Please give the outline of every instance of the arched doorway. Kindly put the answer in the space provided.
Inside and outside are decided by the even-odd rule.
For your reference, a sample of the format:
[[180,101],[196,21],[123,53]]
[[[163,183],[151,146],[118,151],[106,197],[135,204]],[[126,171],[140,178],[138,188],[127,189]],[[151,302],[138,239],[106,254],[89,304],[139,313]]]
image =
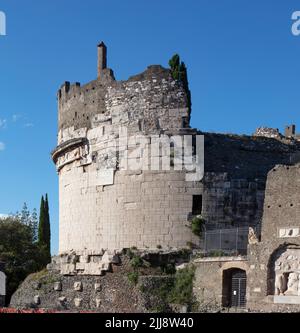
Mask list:
[[229,307],[233,307],[244,308],[246,305],[246,290],[247,280],[246,271],[237,268],[234,268],[223,271],[223,306]]

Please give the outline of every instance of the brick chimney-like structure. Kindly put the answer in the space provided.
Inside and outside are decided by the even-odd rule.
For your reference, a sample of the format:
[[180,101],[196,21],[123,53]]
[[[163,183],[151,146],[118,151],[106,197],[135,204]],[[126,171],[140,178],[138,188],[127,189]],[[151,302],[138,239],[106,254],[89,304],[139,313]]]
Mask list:
[[98,79],[101,80],[103,76],[103,70],[107,68],[107,48],[103,41],[98,46]]

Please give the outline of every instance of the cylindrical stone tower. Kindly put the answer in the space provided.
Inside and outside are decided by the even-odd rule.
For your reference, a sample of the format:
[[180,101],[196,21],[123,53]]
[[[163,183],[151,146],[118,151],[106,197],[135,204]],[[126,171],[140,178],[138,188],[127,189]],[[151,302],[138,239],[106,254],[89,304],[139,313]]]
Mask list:
[[[100,78],[85,85],[65,83],[58,92],[59,124],[58,145],[52,154],[59,176],[59,248],[60,254],[72,251],[97,255],[106,250],[120,250],[124,248],[136,247],[140,249],[175,249],[184,248],[200,240],[191,233],[189,218],[193,212],[193,196],[201,196],[202,190],[200,182],[186,181],[186,172],[172,168],[172,162],[169,170],[154,169],[124,168],[121,159],[127,155],[129,161],[144,160],[150,166],[152,156],[148,155],[150,144],[164,136],[195,134],[187,122],[189,113],[187,93],[182,83],[173,79],[170,70],[157,65],[148,67],[146,71],[125,81],[115,81],[113,72],[104,65],[101,70]],[[133,146],[139,136],[143,136],[144,148],[139,151],[139,157],[134,154]]]

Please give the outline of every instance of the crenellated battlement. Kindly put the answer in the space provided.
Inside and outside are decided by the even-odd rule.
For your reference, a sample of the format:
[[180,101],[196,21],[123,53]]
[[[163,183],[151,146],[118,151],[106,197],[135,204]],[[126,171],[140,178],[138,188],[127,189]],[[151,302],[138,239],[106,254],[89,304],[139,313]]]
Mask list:
[[[113,71],[107,68],[102,70],[101,78],[90,82],[82,86],[78,82],[73,84],[66,82],[62,85],[57,94],[59,111],[59,131],[72,127],[76,129],[83,128],[91,128],[94,117],[100,114],[111,114],[121,110],[126,114],[127,113],[136,120],[140,119],[144,120],[149,124],[145,127],[153,127],[157,129],[164,129],[168,130],[172,124],[169,118],[175,116],[179,119],[174,128],[181,128],[184,122],[186,127],[189,122],[189,113],[184,112],[183,116],[170,114],[169,109],[186,109],[187,105],[187,95],[182,83],[173,79],[170,70],[158,65],[153,65],[148,67],[145,71],[137,75],[131,77],[126,81],[116,81],[113,75]],[[158,118],[154,125],[153,118]],[[158,123],[161,117],[161,124]],[[182,118],[188,119],[183,121]]]

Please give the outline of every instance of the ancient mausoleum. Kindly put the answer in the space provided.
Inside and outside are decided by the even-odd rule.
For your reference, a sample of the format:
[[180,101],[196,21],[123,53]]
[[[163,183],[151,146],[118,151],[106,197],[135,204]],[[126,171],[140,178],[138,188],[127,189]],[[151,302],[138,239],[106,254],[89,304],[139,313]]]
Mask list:
[[[51,308],[57,304],[69,309],[100,309],[114,312],[118,303],[116,299],[123,299],[122,310],[136,311],[138,307],[128,304],[126,291],[137,292],[124,281],[121,259],[124,249],[135,249],[145,258],[155,258],[156,263],[172,259],[175,268],[183,263],[178,254],[185,251],[191,255],[185,260],[195,266],[194,294],[202,309],[229,307],[254,311],[284,311],[288,306],[293,310],[300,309],[300,201],[300,141],[294,125],[286,127],[284,135],[277,129],[261,127],[252,135],[206,133],[191,127],[191,98],[186,75],[184,80],[174,77],[172,69],[152,64],[143,72],[124,81],[116,80],[113,71],[107,67],[107,48],[103,42],[98,45],[98,78],[86,84],[65,82],[58,91],[58,141],[52,155],[59,177],[59,255],[52,258],[44,279],[56,279],[54,284],[41,290],[36,287],[34,281],[27,279],[11,300],[14,306],[25,306],[29,294],[34,306],[44,306]],[[201,231],[197,233],[193,229],[194,222],[201,223]],[[177,167],[182,160],[183,153],[187,154],[184,167]]]

